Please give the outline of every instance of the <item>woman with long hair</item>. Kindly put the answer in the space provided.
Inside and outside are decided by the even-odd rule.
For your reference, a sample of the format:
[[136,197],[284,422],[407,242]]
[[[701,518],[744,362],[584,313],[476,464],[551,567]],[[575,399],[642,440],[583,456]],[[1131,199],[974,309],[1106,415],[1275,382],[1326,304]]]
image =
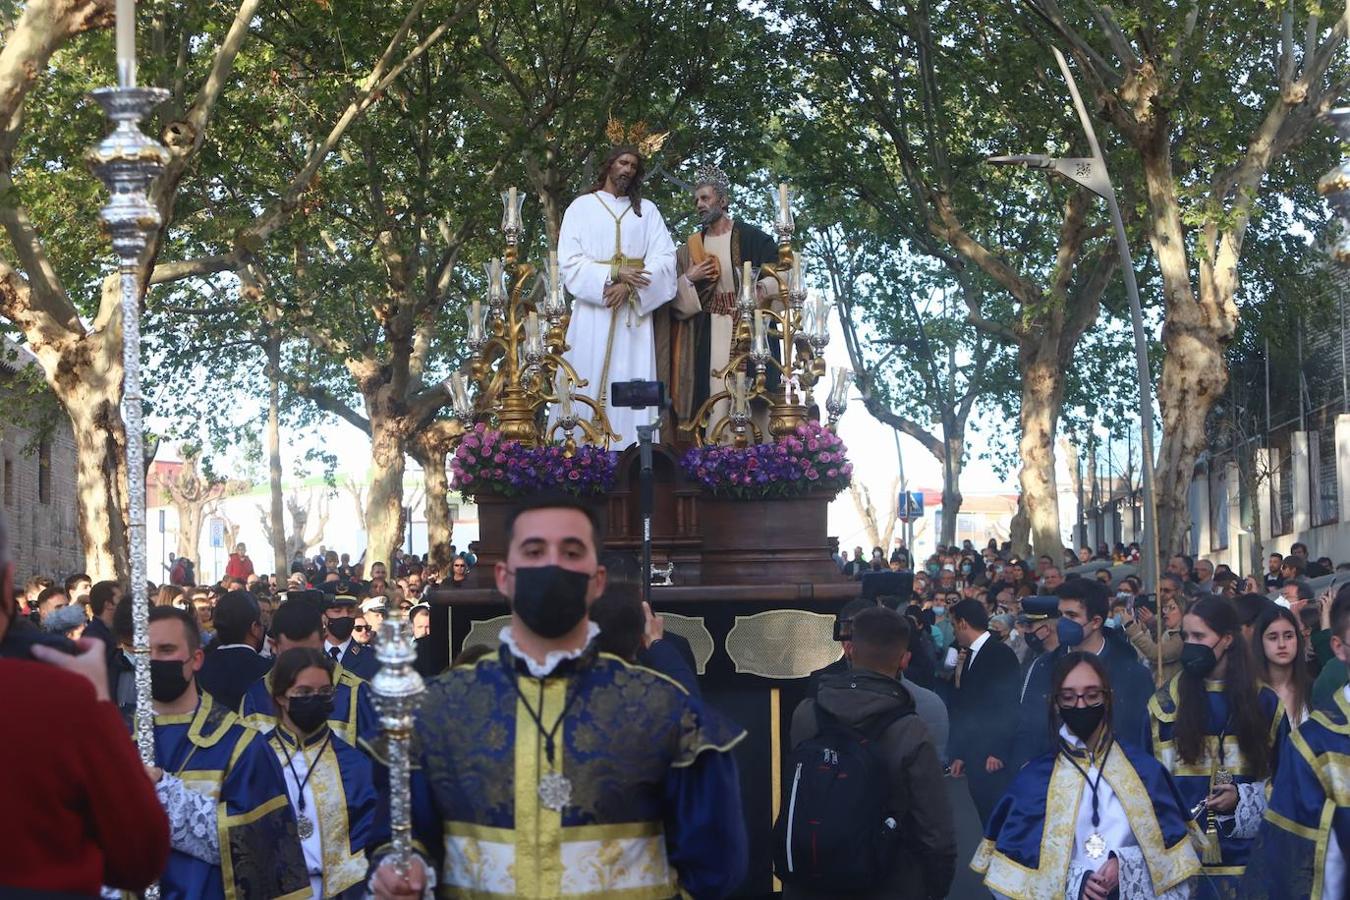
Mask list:
[[1202,869],[1191,839],[1188,812],[1170,775],[1158,761],[1127,740],[1122,742],[1112,731],[1112,692],[1106,667],[1095,654],[1072,651],[1057,661],[1051,675],[1050,714],[1056,749],[1026,763],[990,817],[984,839],[972,864],[995,897],[1082,898],[1089,900],[1180,900],[1191,896],[1192,882]]
[[1295,728],[1308,718],[1312,685],[1312,678],[1307,661],[1304,634],[1298,618],[1288,608],[1272,605],[1258,620],[1252,640],[1253,653],[1262,679],[1278,696],[1287,716],[1291,728]]
[[1239,888],[1266,805],[1265,787],[1275,767],[1275,748],[1287,733],[1287,722],[1277,694],[1261,683],[1237,614],[1230,602],[1212,595],[1196,602],[1183,617],[1182,670],[1156,693],[1149,703],[1148,749],[1169,770],[1188,809],[1194,813],[1203,832],[1204,881],[1200,896],[1234,897]]
[[268,743],[281,765],[289,799],[294,811],[315,900],[338,897],[347,900],[366,896],[367,852],[376,847],[376,797],[371,760],[332,731],[327,722],[333,706],[333,660],[316,648],[291,648],[279,656],[269,675],[271,697],[276,709],[277,725],[268,736]]

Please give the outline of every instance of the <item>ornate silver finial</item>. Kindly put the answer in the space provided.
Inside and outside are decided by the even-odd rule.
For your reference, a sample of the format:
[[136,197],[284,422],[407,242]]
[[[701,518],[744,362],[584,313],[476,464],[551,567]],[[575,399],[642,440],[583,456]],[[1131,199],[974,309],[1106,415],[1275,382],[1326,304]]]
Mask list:
[[700,167],[696,170],[694,182],[694,189],[707,185],[714,187],[724,197],[730,197],[731,184],[728,175],[716,165],[711,163]]
[[392,861],[399,874],[406,873],[412,855],[410,777],[411,766],[410,745],[413,723],[424,689],[423,680],[414,667],[417,656],[409,622],[402,612],[392,609],[382,625],[376,656],[381,666],[371,681],[371,689],[385,739],[389,776]]

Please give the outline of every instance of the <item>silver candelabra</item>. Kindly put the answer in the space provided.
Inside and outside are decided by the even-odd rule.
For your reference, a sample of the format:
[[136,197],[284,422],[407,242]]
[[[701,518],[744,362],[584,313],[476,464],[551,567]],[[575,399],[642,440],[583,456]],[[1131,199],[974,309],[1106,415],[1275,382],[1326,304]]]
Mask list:
[[376,656],[381,665],[371,682],[371,689],[385,739],[389,778],[392,861],[399,874],[406,874],[412,852],[410,778],[410,743],[414,718],[424,690],[423,680],[414,667],[416,653],[411,631],[411,624],[402,612],[392,611],[382,625]]

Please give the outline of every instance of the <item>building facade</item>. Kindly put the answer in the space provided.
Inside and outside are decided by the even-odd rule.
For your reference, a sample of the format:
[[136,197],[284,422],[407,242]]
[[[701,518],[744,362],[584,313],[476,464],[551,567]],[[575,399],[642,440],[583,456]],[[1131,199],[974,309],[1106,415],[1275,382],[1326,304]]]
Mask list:
[[10,561],[14,562],[16,587],[35,574],[60,579],[83,569],[83,550],[79,535],[76,478],[76,451],[69,420],[49,392],[33,390],[32,359],[25,350],[6,340],[0,346],[0,409],[7,411],[0,418],[0,511],[7,524]]

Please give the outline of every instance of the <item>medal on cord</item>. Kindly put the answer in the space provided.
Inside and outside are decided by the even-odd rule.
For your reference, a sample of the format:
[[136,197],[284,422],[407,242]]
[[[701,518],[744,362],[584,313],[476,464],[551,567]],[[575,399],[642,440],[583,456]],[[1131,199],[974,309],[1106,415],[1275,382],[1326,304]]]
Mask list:
[[[1074,767],[1084,778],[1091,790],[1092,804],[1091,822],[1093,830],[1084,842],[1084,851],[1088,858],[1094,860],[1100,859],[1106,854],[1107,844],[1100,832],[1100,819],[1098,801],[1099,788],[1104,775],[1104,767],[1114,742],[1110,740],[1098,766],[1099,771],[1095,784],[1088,771],[1079,766],[1068,743],[1061,740],[1061,751]],[[1088,757],[1090,765],[1094,764],[1090,751]]]
[[306,814],[306,804],[304,792],[305,787],[317,768],[318,763],[329,743],[332,734],[331,729],[326,735],[313,762],[309,766],[305,777],[302,781],[294,770],[292,763],[292,755],[287,747],[283,738],[278,735],[277,740],[286,756],[286,762],[287,766],[298,785],[298,797],[297,828],[299,836],[302,840],[308,840],[314,833],[314,822]]
[[572,783],[566,776],[556,770],[555,763],[556,737],[572,704],[579,695],[579,691],[572,691],[558,717],[550,728],[546,729],[541,718],[542,706],[542,681],[540,711],[536,711],[527,700],[519,685],[519,678],[513,671],[511,681],[518,697],[535,724],[545,744],[545,754],[549,769],[547,773],[541,776],[538,787],[538,795],[543,806],[558,813],[571,802]]

